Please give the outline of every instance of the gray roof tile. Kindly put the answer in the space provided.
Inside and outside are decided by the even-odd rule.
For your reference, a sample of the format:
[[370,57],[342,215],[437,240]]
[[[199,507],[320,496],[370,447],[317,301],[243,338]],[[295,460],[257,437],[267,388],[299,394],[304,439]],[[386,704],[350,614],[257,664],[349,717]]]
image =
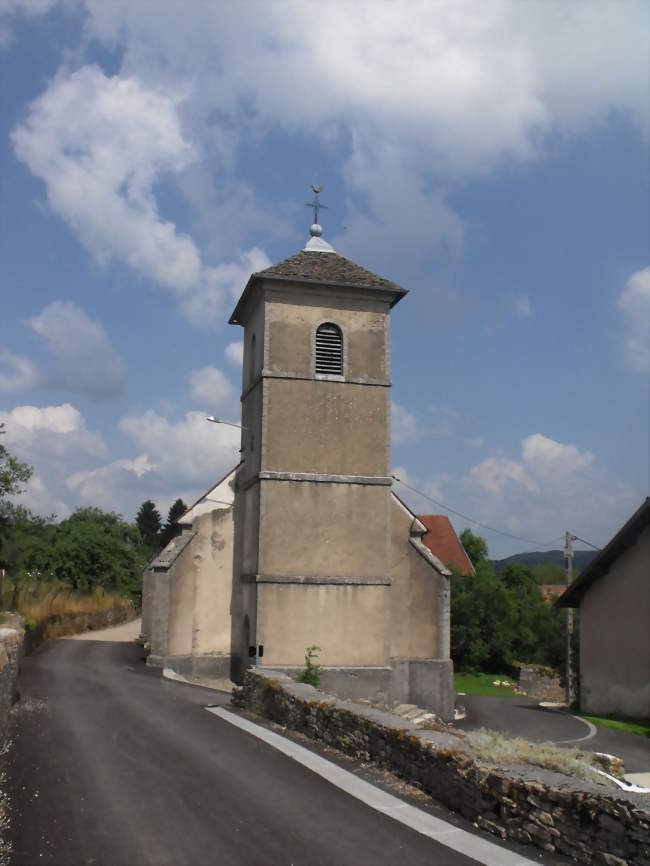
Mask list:
[[384,289],[403,294],[407,292],[396,284],[367,270],[337,253],[331,252],[315,252],[304,250],[266,269],[255,273],[259,277],[275,277],[301,281],[343,284],[353,286]]

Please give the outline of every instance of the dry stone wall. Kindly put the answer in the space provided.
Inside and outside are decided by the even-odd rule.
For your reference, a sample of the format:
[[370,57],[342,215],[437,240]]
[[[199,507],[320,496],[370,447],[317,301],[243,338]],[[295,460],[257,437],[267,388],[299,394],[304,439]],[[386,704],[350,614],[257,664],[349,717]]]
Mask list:
[[563,702],[566,696],[564,688],[561,683],[560,674],[551,668],[540,665],[529,665],[520,667],[518,684],[520,690],[536,700],[554,702]]
[[248,671],[242,687],[233,691],[233,703],[363,760],[373,760],[394,771],[469,820],[501,838],[531,844],[544,851],[560,853],[577,862],[613,866],[650,866],[650,807],[643,795],[635,795],[530,766],[501,767],[482,764],[468,751],[461,739],[443,730],[421,731],[409,722],[364,705],[342,701],[279,674]]
[[8,726],[9,712],[18,695],[17,688],[18,676],[22,657],[25,632],[22,618],[18,616],[12,616],[7,622],[0,625],[0,744],[4,740]]

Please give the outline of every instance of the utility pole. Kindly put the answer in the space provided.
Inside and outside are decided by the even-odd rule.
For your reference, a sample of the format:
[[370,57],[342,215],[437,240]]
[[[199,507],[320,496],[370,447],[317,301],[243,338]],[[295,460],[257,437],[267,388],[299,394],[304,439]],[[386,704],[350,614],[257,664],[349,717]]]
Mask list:
[[[572,644],[573,628],[573,609],[569,607],[566,610],[566,702],[570,707],[574,699],[573,686]],[[573,575],[573,548],[572,544],[574,537],[571,532],[567,530],[565,534],[564,560],[565,570],[565,575],[567,587],[572,583]]]

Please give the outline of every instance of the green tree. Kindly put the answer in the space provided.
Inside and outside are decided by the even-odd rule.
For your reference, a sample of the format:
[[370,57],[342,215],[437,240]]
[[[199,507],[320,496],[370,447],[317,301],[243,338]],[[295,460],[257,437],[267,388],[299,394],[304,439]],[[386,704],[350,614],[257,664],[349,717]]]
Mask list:
[[565,573],[564,569],[561,565],[554,563],[543,563],[531,566],[531,570],[538,584],[561,584],[565,583]]
[[[5,497],[19,494],[22,490],[21,485],[25,483],[31,478],[33,471],[33,467],[19,461],[7,451],[4,445],[0,444],[0,503],[4,503]],[[6,432],[4,423],[0,423],[0,435],[5,435]]]
[[495,575],[485,540],[466,530],[460,537],[475,566],[475,575],[464,577],[456,574],[452,579],[451,608],[451,645],[453,661],[459,670],[475,669],[505,674],[515,662],[546,664],[561,668],[564,662],[563,623],[561,613],[548,604],[542,595],[533,569],[516,562],[509,564],[499,575]]
[[478,564],[487,559],[488,553],[488,547],[485,539],[471,532],[470,528],[465,528],[460,535],[460,540],[474,568],[478,567]]
[[495,577],[491,563],[486,559],[477,562],[475,575],[464,577],[456,574],[452,579],[451,608],[451,653],[455,666],[461,670],[477,669],[500,672],[511,661],[515,626],[515,611],[511,594],[500,580]]
[[152,500],[147,500],[141,505],[136,518],[136,523],[140,533],[143,544],[153,552],[160,546],[160,534],[162,525],[161,516]]
[[44,580],[47,576],[46,570],[49,545],[54,531],[53,516],[45,517],[33,515],[29,510],[19,506],[14,506],[7,526],[7,530],[0,553],[0,567],[6,570],[11,575],[27,572],[37,575],[42,575]]
[[166,523],[161,533],[161,547],[166,546],[172,538],[179,534],[180,528],[176,522],[179,517],[187,510],[187,506],[180,497],[170,506]]
[[141,591],[142,572],[147,558],[138,527],[127,522],[118,514],[104,512],[97,508],[81,508],[55,527],[46,564],[49,573],[78,590],[87,591],[99,586],[121,593],[137,596]]
[[[23,489],[22,485],[28,482],[33,472],[33,467],[21,462],[8,451],[0,441],[0,561],[5,558],[7,545],[12,534],[11,528],[17,514],[21,510],[8,498],[21,493]],[[0,582],[0,606],[4,604],[3,595],[3,586]],[[0,436],[6,433],[4,423],[0,423]],[[7,568],[3,564],[1,568]]]
[[[33,472],[33,467],[21,462],[8,451],[0,441],[0,523],[8,521],[13,513],[14,506],[7,498],[22,493],[22,485],[28,482]],[[4,423],[0,423],[0,436],[6,433]]]

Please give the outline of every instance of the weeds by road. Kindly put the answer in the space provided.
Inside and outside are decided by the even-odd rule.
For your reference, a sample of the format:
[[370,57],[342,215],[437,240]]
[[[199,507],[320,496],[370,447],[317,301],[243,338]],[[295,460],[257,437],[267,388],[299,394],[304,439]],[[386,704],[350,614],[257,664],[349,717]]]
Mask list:
[[598,727],[608,728],[627,732],[650,738],[650,722],[646,722],[617,716],[596,716],[588,714],[578,713],[579,716],[589,721]]

